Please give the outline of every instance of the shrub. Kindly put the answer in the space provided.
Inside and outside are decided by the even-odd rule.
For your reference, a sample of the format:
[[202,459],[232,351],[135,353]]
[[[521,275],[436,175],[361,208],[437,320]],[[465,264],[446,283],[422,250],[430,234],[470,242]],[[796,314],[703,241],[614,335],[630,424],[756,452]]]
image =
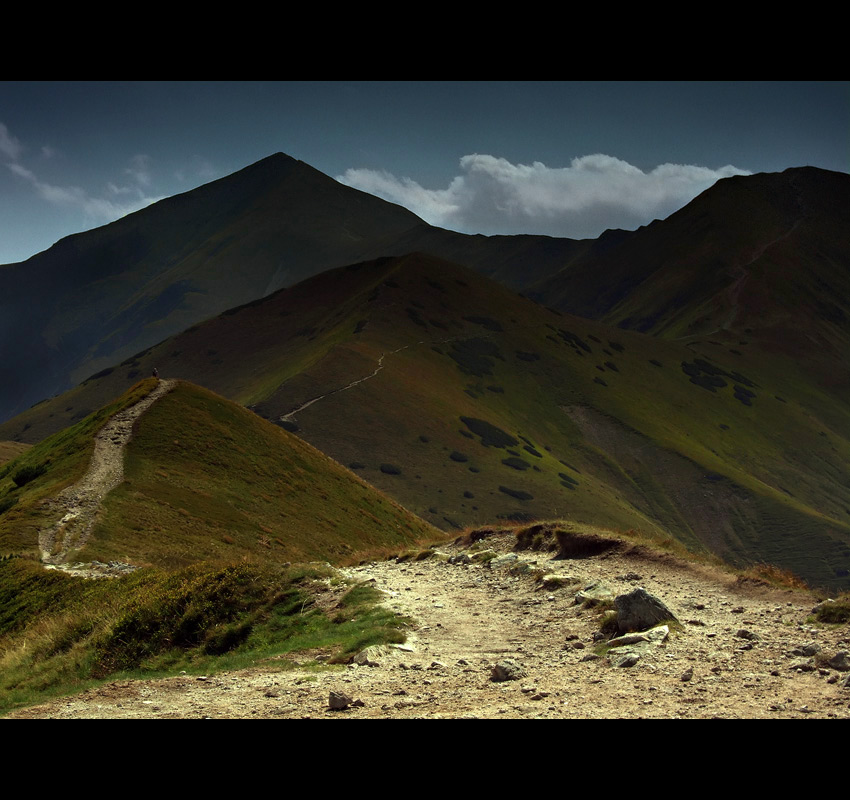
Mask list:
[[518,445],[519,441],[499,428],[484,420],[468,417],[460,417],[461,421],[475,434],[481,438],[481,444],[485,446],[491,446],[499,448],[509,447]]
[[13,482],[20,488],[45,473],[46,469],[46,464],[28,465],[17,470],[12,477]]
[[503,486],[499,486],[499,491],[517,499],[523,501],[528,501],[533,499],[533,495],[527,492],[520,490],[516,490]]

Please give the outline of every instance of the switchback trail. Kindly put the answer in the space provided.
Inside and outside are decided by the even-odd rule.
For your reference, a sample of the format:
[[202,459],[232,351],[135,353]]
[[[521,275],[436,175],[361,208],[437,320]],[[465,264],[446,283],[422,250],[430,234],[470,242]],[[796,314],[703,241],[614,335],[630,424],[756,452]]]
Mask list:
[[131,437],[134,423],[155,402],[171,390],[176,382],[172,380],[160,380],[155,388],[144,398],[135,404],[117,413],[107,421],[94,438],[95,445],[89,468],[82,479],[46,502],[48,507],[61,515],[58,521],[39,533],[39,546],[43,564],[56,568],[65,567],[70,550],[82,547],[87,541],[104,497],[123,480],[123,466],[124,450]]

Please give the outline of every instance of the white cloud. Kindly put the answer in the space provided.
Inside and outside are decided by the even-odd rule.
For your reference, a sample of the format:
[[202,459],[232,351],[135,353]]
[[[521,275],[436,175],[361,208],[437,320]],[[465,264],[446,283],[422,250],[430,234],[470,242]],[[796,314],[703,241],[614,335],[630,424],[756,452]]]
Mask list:
[[10,134],[6,125],[0,122],[0,153],[14,162],[19,158],[23,148],[20,142],[14,136]]
[[750,172],[731,166],[715,169],[692,165],[663,164],[648,172],[612,156],[595,154],[573,159],[569,167],[551,168],[540,162],[525,165],[484,154],[465,155],[460,161],[461,174],[452,179],[446,189],[427,189],[411,179],[369,169],[350,169],[336,180],[404,206],[432,224],[469,233],[535,233],[574,238],[595,238],[607,228],[633,229],[673,213],[721,178]]
[[147,196],[141,192],[127,187],[118,187],[113,184],[108,185],[109,193],[114,195],[129,194],[133,197],[121,202],[117,202],[107,197],[92,195],[83,188],[74,186],[59,186],[43,181],[31,170],[19,163],[8,163],[9,169],[17,176],[29,183],[39,197],[51,204],[80,211],[88,218],[97,223],[109,222],[145,207],[162,198]]

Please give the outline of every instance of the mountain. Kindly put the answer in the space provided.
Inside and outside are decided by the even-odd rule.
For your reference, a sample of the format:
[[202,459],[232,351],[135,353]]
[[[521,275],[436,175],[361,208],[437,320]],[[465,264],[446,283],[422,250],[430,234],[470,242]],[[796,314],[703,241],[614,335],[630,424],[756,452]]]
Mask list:
[[[188,327],[236,305],[249,302],[322,271],[369,258],[407,253],[415,242],[427,242],[438,248],[444,238],[447,252],[474,251],[504,250],[500,242],[433,229],[404,208],[341,184],[304,163],[278,153],[222,179],[162,201],[108,225],[68,237],[24,262],[0,267],[0,421]],[[519,263],[539,263],[544,273],[562,263],[557,252],[543,260],[547,237],[519,237],[493,267],[510,274]]]
[[850,243],[845,224],[850,215],[850,175],[808,167],[789,169],[781,173],[731,177],[720,181],[670,217],[639,229],[604,251],[596,249],[537,282],[530,292],[543,302],[561,310],[664,337],[710,336],[727,340],[754,337],[792,355],[828,350],[828,357],[846,360],[850,320]]
[[676,539],[740,565],[762,560],[788,568],[818,585],[850,584],[850,485],[846,478],[850,454],[850,420],[845,399],[811,384],[801,364],[754,341],[734,352],[712,340],[682,342],[623,329],[548,309],[471,270],[423,253],[358,263],[326,272],[197,325],[0,426],[0,438],[36,440],[97,408],[152,371],[205,386],[289,430],[355,472],[421,518],[445,530],[501,521],[559,518]]

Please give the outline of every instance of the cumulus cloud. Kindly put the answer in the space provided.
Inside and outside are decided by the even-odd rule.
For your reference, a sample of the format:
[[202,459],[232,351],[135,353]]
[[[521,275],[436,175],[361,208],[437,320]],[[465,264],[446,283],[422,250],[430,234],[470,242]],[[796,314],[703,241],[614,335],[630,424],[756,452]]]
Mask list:
[[471,154],[460,159],[460,175],[452,179],[446,189],[427,189],[408,177],[399,178],[386,172],[364,169],[350,169],[337,178],[341,182],[404,206],[433,225],[470,233],[534,233],[573,238],[595,238],[607,228],[633,229],[673,213],[721,178],[750,172],[731,166],[715,169],[693,165],[661,164],[648,173],[620,159],[605,154],[592,154],[573,159],[569,167],[551,168],[540,162],[518,164],[486,154]]

